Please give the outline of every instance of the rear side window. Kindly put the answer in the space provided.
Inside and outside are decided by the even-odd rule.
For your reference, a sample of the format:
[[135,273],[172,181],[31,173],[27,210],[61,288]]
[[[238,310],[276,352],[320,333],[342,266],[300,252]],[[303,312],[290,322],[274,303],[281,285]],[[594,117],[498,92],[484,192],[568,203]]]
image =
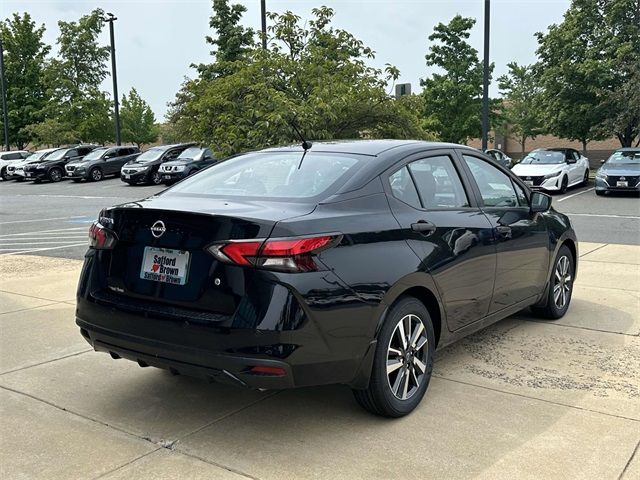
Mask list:
[[358,159],[346,155],[314,153],[307,153],[303,160],[302,153],[274,152],[272,153],[255,153],[239,156],[217,164],[203,171],[198,175],[187,179],[173,187],[170,191],[191,194],[205,194],[243,197],[247,196],[265,198],[269,197],[298,199],[309,198],[329,194],[342,184],[356,171],[360,163]]
[[469,207],[469,203],[461,181],[450,157],[442,155],[431,157],[413,162],[408,165],[415,181],[424,208],[429,209],[456,208]]
[[421,208],[421,204],[419,198],[415,185],[408,170],[406,166],[389,176],[389,181],[393,195],[398,199],[416,208]]
[[462,155],[471,172],[480,191],[485,206],[490,207],[511,207],[518,206],[518,200],[511,179],[504,173],[494,166],[485,161],[475,157]]

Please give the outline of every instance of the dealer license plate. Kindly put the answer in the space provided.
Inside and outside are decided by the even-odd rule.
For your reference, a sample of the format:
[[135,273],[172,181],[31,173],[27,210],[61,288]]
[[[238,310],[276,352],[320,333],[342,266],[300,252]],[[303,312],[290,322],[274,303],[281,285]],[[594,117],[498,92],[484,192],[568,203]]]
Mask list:
[[171,179],[171,175],[163,175],[163,177],[162,178],[166,180],[167,180]]
[[141,280],[142,279],[178,285],[183,285],[187,282],[190,257],[189,252],[178,250],[150,247],[145,247],[140,275]]
[[628,187],[628,182],[626,181],[617,181],[616,186],[619,187]]
[[126,179],[130,179],[130,174],[124,174],[124,178]]

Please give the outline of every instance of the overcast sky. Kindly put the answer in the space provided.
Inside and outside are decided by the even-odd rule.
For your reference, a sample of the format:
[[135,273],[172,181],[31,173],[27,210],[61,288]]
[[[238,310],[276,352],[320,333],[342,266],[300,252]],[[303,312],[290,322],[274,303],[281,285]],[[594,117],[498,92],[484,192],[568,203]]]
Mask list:
[[[208,61],[210,48],[203,39],[210,31],[208,24],[212,11],[210,0],[106,0],[101,2],[93,0],[0,0],[0,12],[5,19],[15,12],[28,11],[38,24],[46,23],[45,41],[53,46],[52,54],[56,53],[55,41],[58,34],[57,20],[72,21],[98,7],[116,15],[116,53],[120,95],[133,87],[148,101],[159,120],[163,119],[169,101],[173,99],[185,76],[193,76],[194,72],[188,65]],[[309,18],[312,7],[326,5],[335,9],[334,25],[349,31],[377,53],[372,65],[382,67],[386,63],[395,64],[401,71],[400,82],[411,82],[414,92],[419,91],[419,80],[429,74],[424,57],[428,48],[428,37],[437,23],[449,21],[456,13],[478,19],[469,41],[483,55],[483,0],[266,0],[268,11],[291,10],[303,18]],[[549,24],[560,22],[570,0],[492,0],[490,57],[496,66],[494,79],[506,71],[506,64],[512,60],[527,65],[535,60],[536,41],[533,33],[545,30]],[[256,29],[260,29],[260,0],[235,0],[248,8],[243,23]],[[102,87],[111,93],[111,81],[109,77]],[[108,28],[102,36],[103,43],[108,44]],[[490,94],[497,94],[495,80]]]

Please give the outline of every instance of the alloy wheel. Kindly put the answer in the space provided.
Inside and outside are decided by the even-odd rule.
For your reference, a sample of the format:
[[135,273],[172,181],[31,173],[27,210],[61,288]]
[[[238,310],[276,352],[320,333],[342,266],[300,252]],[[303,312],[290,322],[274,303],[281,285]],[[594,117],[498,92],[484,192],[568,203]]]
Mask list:
[[102,178],[102,171],[98,168],[96,168],[91,171],[91,177],[93,181],[100,181]]
[[407,400],[417,392],[421,384],[426,371],[428,347],[428,340],[422,320],[417,315],[409,314],[400,319],[391,336],[387,350],[387,362],[386,371],[388,384],[394,396],[401,400]]
[[555,271],[555,280],[553,290],[553,296],[556,307],[561,310],[564,309],[568,302],[571,290],[572,274],[570,270],[570,259],[566,256],[561,256],[558,260]]
[[51,170],[49,174],[50,180],[53,182],[57,182],[61,180],[62,176],[62,175],[59,169],[55,168]]
[[161,182],[161,176],[159,172],[154,172],[151,177],[151,182],[155,185],[159,185]]

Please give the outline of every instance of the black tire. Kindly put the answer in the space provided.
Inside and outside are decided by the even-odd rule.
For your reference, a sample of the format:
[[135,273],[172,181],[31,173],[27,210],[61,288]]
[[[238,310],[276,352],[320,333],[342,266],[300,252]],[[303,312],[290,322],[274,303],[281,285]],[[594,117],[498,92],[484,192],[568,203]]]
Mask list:
[[57,167],[52,167],[47,174],[47,178],[52,182],[58,182],[62,180],[64,174],[61,168]]
[[568,178],[565,176],[564,176],[561,181],[560,193],[562,194],[566,193],[568,186]]
[[8,181],[9,179],[7,172],[7,168],[5,167],[0,171],[0,175],[3,181]]
[[597,196],[604,196],[606,192],[604,191],[600,191],[596,190],[595,192]]
[[583,186],[587,186],[589,181],[589,170],[586,170],[585,173],[583,180],[581,184]]
[[[574,282],[575,274],[575,260],[571,251],[565,244],[559,250],[555,259],[549,282],[549,286],[546,301],[546,305],[542,307],[531,307],[534,314],[547,319],[558,319],[564,316],[568,309],[570,304]],[[564,258],[568,262],[565,269],[561,264]],[[556,298],[556,292],[560,292],[561,298]]]
[[101,181],[104,177],[104,175],[100,167],[93,167],[89,172],[89,179],[94,182]]
[[[418,299],[406,296],[397,300],[389,311],[379,334],[369,384],[365,390],[353,390],[356,401],[365,409],[376,415],[397,418],[408,414],[415,409],[422,399],[427,389],[432,374],[435,339],[432,321],[426,308]],[[408,348],[403,352],[401,335],[408,328],[412,333],[419,332],[418,338],[413,342],[414,348]],[[391,360],[395,369],[388,373],[388,367]],[[423,326],[419,328],[418,322]]]
[[157,170],[153,172],[149,175],[148,185],[160,185],[162,182],[161,173]]

